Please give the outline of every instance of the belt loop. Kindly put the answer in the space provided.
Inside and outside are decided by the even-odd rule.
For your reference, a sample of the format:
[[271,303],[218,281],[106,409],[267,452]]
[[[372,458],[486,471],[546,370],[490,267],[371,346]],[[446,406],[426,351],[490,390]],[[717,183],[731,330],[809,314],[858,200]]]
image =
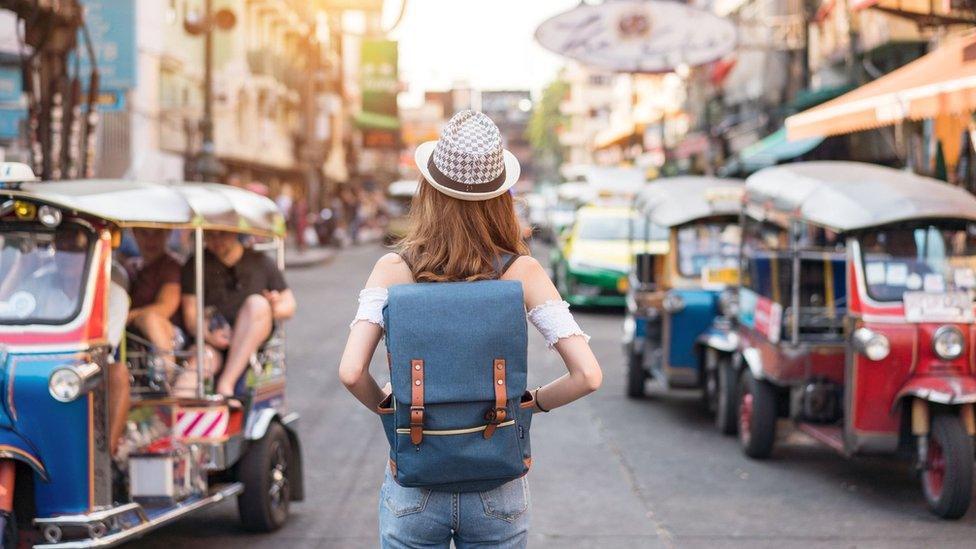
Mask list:
[[507,415],[506,363],[505,359],[494,359],[493,368],[493,382],[495,398],[495,406],[486,415],[487,424],[483,433],[484,439],[489,439],[494,433],[498,425],[502,423],[506,420]]
[[423,434],[424,412],[424,361],[421,359],[413,359],[411,362],[411,395],[410,420],[410,435],[411,441],[414,445],[418,445],[422,442]]

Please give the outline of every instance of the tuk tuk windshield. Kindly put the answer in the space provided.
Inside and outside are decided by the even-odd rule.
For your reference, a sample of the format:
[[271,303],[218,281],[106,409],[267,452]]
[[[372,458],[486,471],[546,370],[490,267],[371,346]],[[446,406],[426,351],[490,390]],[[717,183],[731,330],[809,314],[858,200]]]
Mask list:
[[77,314],[84,292],[84,278],[91,241],[88,231],[76,225],[65,224],[53,231],[11,230],[0,230],[0,324],[58,324],[69,320]]
[[713,270],[734,269],[738,267],[741,233],[738,223],[731,222],[703,222],[684,226],[677,230],[677,263],[680,274],[684,277],[699,277],[705,269]]
[[578,237],[582,240],[627,240],[631,238],[638,240],[647,240],[654,241],[667,239],[667,233],[665,229],[653,224],[648,225],[644,218],[638,217],[629,218],[622,216],[586,216],[579,219]]
[[899,226],[876,230],[859,237],[863,260],[865,283],[870,297],[879,301],[901,301],[905,292],[942,292],[962,290],[972,293],[976,288],[976,224],[947,226],[935,224],[925,224],[912,226]]

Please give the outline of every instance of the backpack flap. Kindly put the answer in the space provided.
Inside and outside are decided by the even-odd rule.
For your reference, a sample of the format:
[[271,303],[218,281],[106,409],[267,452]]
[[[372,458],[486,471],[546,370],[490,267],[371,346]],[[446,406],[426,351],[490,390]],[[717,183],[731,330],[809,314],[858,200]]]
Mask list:
[[386,341],[391,358],[391,378],[395,399],[401,403],[410,403],[415,382],[413,378],[417,360],[423,361],[424,394],[423,399],[426,404],[458,403],[496,400],[495,375],[496,360],[504,360],[506,398],[520,398],[526,387],[526,363],[527,331],[521,282],[493,280],[468,283],[428,283],[391,286],[384,316],[387,333]]

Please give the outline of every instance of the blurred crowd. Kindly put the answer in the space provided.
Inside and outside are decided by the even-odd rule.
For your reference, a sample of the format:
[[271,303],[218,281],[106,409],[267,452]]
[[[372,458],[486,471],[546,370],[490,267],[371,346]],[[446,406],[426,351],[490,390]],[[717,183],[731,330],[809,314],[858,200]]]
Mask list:
[[309,247],[322,246],[343,247],[354,244],[379,240],[383,235],[390,217],[390,208],[383,190],[374,180],[367,178],[340,185],[325,192],[319,201],[322,207],[318,208],[310,204],[302,186],[293,183],[281,182],[274,191],[263,183],[247,182],[242,177],[232,176],[227,179],[229,184],[250,190],[271,197],[275,202],[287,225],[289,244],[301,250]]

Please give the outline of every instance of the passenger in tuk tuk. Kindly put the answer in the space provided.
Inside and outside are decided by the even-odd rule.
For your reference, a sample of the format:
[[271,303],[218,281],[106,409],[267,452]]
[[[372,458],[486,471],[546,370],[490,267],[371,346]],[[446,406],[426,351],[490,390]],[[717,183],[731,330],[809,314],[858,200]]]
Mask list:
[[[249,363],[250,357],[271,337],[275,321],[288,319],[294,314],[296,307],[294,296],[287,286],[282,273],[271,258],[242,244],[234,232],[210,231],[205,234],[204,279],[206,283],[204,301],[209,316],[204,332],[206,345],[216,351],[214,370],[220,370],[215,387],[215,393],[229,398],[234,396],[236,385]],[[190,334],[196,333],[197,309],[195,295],[194,258],[190,257],[182,269],[182,304],[184,324]]]
[[170,231],[165,229],[135,228],[133,233],[140,255],[127,261],[126,268],[130,278],[130,290],[131,306],[127,319],[127,326],[135,329],[152,343],[161,356],[171,365],[174,345],[182,320],[179,314],[181,295],[180,283],[181,263],[167,251],[166,245]]

